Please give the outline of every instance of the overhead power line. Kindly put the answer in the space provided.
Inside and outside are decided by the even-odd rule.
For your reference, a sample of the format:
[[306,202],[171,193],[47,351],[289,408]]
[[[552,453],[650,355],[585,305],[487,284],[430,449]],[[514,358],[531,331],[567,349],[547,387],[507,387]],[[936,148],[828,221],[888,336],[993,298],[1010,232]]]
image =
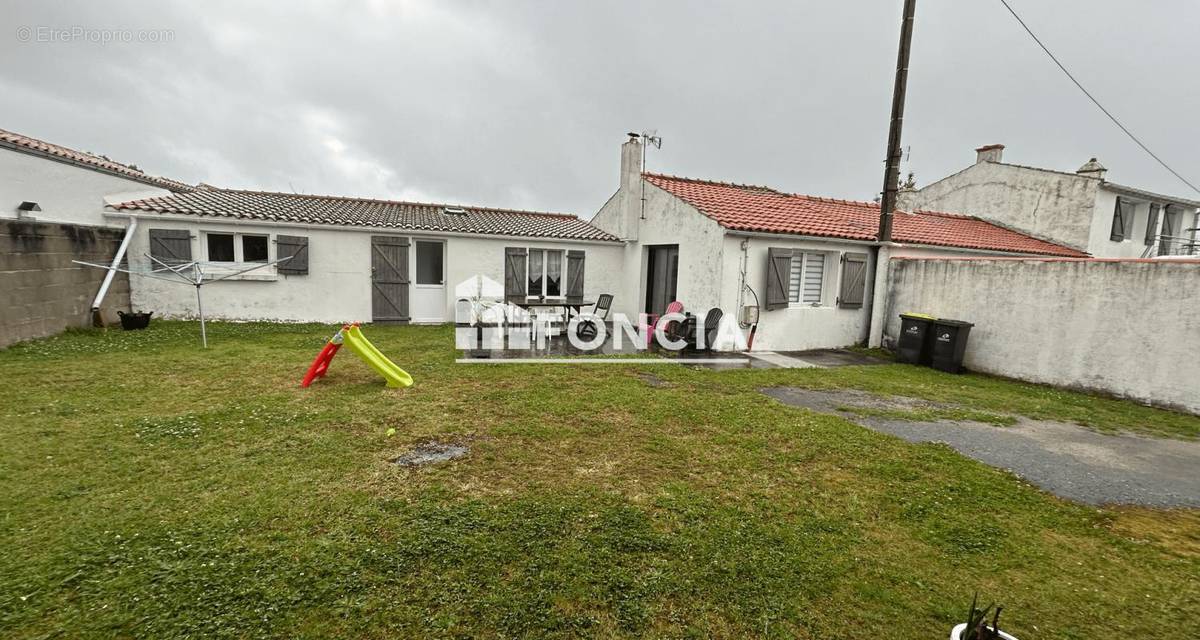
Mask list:
[[1125,126],[1088,91],[1038,37],[1012,7],[1007,0],[999,0],[1012,15],[1026,32],[1058,67],[1093,104],[1097,107],[1123,132],[1159,164],[1194,191],[1200,194],[1200,189],[1194,184],[1170,166],[1155,153]]

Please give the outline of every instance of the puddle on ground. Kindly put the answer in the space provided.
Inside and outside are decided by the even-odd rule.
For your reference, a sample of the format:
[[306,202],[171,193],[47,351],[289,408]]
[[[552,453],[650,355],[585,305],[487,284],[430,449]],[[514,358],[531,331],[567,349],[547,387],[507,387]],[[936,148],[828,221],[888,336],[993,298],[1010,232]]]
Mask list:
[[412,467],[443,462],[463,457],[469,452],[469,448],[463,445],[433,442],[429,442],[417,446],[411,450],[393,459],[393,463],[401,466]]

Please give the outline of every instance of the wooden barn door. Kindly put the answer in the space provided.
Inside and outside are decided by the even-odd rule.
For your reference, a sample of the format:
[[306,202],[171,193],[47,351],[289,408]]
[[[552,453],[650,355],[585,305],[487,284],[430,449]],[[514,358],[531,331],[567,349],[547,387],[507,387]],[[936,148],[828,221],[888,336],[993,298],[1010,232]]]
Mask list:
[[372,321],[379,323],[401,323],[410,321],[409,304],[409,286],[410,282],[408,252],[410,243],[408,238],[392,236],[371,236],[372,292]]

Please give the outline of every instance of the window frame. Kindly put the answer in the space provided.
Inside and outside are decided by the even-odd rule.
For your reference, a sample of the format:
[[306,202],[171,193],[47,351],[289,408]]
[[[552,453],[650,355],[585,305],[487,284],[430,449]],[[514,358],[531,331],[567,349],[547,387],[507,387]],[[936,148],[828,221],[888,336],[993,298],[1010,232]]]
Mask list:
[[[790,259],[788,274],[788,308],[820,308],[830,306],[827,293],[829,269],[831,254],[827,252],[802,249],[793,249]],[[810,257],[821,256],[821,282],[819,290],[819,299],[815,302],[804,302],[804,277],[809,265]],[[798,282],[792,277],[796,272],[794,265],[798,258],[801,262],[798,274],[799,280]],[[794,287],[797,293],[797,300],[792,300],[792,291]]]
[[[236,262],[245,263],[269,263],[271,252],[271,238],[269,234],[258,234],[252,233],[240,234],[235,234],[235,254]],[[245,259],[245,242],[247,238],[262,238],[264,241],[265,254],[262,260],[249,260]],[[241,251],[239,256],[237,249]]]
[[[236,264],[238,261],[239,250],[238,245],[238,234],[232,232],[214,231],[204,231],[204,255],[207,262],[217,264]],[[232,260],[212,260],[212,246],[211,242],[214,236],[230,237]]]
[[[205,231],[201,233],[203,237],[203,254],[207,262],[220,265],[257,264],[267,264],[271,262],[273,250],[272,236],[268,233],[250,233],[223,231]],[[211,260],[210,243],[211,236],[228,236],[232,238],[233,246],[233,261]],[[244,248],[243,243],[245,237],[260,237],[266,239],[266,256],[265,260],[245,261],[244,256]]]
[[[436,289],[445,287],[446,271],[446,242],[442,240],[413,239],[413,255],[412,286],[419,288],[425,288]],[[418,255],[420,251],[419,244],[435,244],[440,246],[441,270],[441,282],[434,284],[420,282],[420,260]]]
[[[565,300],[567,296],[565,289],[567,284],[569,283],[567,253],[565,249],[537,247],[526,247],[525,277],[526,289],[526,300]],[[546,257],[552,253],[559,253],[559,293],[555,295],[546,295],[549,281],[548,276],[548,266],[550,261]],[[534,252],[541,252],[540,265],[540,280],[541,290],[535,293],[532,288],[533,283],[530,278]]]

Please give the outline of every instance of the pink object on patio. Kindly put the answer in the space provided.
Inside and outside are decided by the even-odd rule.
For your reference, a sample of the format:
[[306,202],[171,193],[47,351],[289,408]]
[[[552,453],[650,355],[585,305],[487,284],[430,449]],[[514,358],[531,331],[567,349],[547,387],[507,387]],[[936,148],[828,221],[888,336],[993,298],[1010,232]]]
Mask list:
[[[660,317],[658,314],[646,314],[648,326],[645,326],[646,332],[646,346],[648,349],[652,342],[654,329]],[[664,315],[675,313],[682,313],[684,310],[684,304],[677,300],[669,303],[666,308]]]

